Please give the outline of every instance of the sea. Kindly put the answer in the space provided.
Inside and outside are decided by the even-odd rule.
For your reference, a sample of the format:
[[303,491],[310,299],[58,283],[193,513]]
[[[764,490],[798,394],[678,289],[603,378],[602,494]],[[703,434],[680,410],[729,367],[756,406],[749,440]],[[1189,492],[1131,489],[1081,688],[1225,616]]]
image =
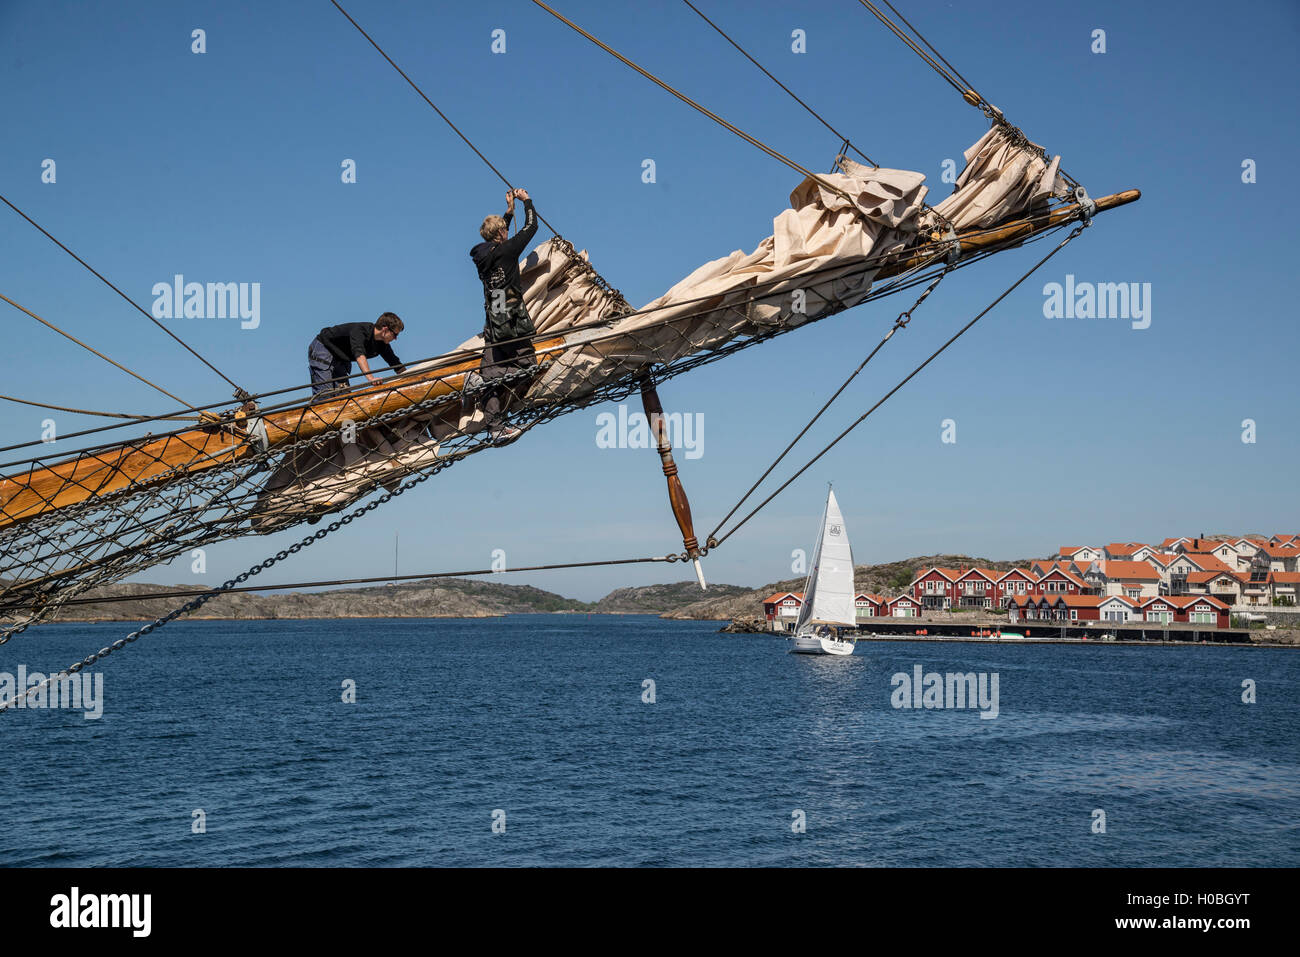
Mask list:
[[[778,637],[720,634],[718,622],[667,621],[651,616],[523,615],[471,620],[178,621],[96,664],[103,686],[93,709],[16,709],[0,715],[0,866],[1064,866],[1117,867],[1296,866],[1300,861],[1300,653],[1279,648],[863,641],[849,659],[791,655]],[[129,632],[130,625],[65,623],[36,627],[0,647],[0,675],[57,670]]]

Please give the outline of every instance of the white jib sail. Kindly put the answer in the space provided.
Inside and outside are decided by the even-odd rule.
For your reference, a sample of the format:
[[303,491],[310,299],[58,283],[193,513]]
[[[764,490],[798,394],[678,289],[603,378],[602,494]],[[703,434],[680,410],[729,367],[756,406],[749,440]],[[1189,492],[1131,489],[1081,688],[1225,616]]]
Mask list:
[[828,497],[802,607],[796,624],[796,633],[809,624],[834,624],[851,626],[856,624],[856,608],[851,547],[842,515],[834,495],[830,490]]

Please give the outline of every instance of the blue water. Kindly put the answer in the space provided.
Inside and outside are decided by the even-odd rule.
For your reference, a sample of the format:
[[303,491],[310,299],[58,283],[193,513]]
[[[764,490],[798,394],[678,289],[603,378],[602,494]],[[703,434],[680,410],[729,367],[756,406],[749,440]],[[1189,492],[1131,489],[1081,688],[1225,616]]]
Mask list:
[[[1293,866],[1300,863],[1300,654],[1279,649],[867,642],[849,660],[787,655],[781,639],[716,634],[717,624],[633,617],[540,615],[481,620],[177,622],[103,661],[105,708],[99,721],[68,710],[18,711],[0,715],[0,865],[878,865]],[[998,673],[999,716],[981,720],[978,710],[893,709],[890,676],[924,670]],[[37,628],[0,647],[0,673],[61,667],[129,630],[121,624]],[[1242,704],[1242,680],[1256,681],[1258,703]],[[356,681],[357,703],[341,702],[343,680]],[[193,810],[205,812],[206,833],[192,834]],[[1105,833],[1093,833],[1095,809],[1105,811]],[[647,677],[654,681],[655,703],[642,702]],[[504,812],[505,833],[492,833],[495,811]],[[801,810],[807,831],[791,830]]]

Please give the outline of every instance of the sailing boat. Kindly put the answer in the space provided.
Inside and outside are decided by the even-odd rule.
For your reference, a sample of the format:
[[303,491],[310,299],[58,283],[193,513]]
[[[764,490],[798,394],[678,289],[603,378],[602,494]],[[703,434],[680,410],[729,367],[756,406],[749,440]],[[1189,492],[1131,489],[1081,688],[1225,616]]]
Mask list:
[[851,545],[837,501],[831,488],[818,531],[819,535],[812,565],[805,589],[804,600],[796,624],[791,653],[843,655],[852,655],[855,641],[853,636],[839,637],[830,630],[834,626],[851,627],[856,626],[856,612]]

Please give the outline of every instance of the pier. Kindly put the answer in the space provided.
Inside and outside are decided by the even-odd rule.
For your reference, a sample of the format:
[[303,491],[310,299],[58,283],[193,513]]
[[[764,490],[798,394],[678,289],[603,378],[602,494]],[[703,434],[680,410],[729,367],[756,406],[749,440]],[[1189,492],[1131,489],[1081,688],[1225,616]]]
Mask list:
[[[1041,620],[1013,623],[1004,621],[983,622],[938,622],[920,618],[902,617],[859,618],[858,633],[859,638],[890,638],[916,640],[925,639],[1007,641],[1024,642],[1103,641],[1102,635],[1114,635],[1104,643],[1225,643],[1252,644],[1250,631],[1243,628],[1218,629],[1211,626],[1182,623],[1159,624],[1152,622],[1061,622]],[[997,636],[1002,632],[1024,635],[1024,638],[1002,639]]]

